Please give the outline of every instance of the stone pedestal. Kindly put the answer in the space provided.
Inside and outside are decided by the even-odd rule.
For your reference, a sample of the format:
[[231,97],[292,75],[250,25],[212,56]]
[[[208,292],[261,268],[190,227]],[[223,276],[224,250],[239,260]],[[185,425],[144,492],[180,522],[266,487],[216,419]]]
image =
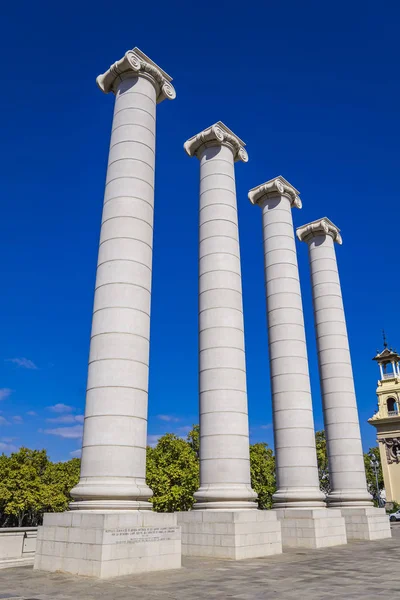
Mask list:
[[74,511],[73,512],[45,514],[43,527],[39,527],[34,568],[40,570],[68,573],[101,578],[110,578],[123,575],[144,573],[150,571],[176,569],[181,567],[181,536],[177,521],[176,514],[156,513],[148,511],[102,512]]
[[389,518],[384,508],[373,508],[375,507],[365,508],[340,508],[341,512],[345,520],[347,536],[348,540],[378,540],[392,537]]
[[248,510],[227,511],[211,510],[198,510],[188,512],[176,513],[182,530],[182,554],[188,556],[211,557],[236,560],[268,556],[282,553],[281,528],[276,511]]
[[283,548],[304,548],[315,549],[346,544],[347,541],[345,521],[339,509],[280,509],[276,511],[281,523],[282,531],[282,542]]

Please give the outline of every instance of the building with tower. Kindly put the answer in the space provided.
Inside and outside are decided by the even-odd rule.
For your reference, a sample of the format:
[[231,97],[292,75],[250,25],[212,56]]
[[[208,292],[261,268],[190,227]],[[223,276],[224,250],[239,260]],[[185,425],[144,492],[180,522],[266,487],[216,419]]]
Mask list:
[[399,410],[400,402],[400,355],[393,349],[388,347],[384,334],[384,349],[372,359],[378,363],[380,371],[380,377],[377,388],[378,410],[368,422],[377,429],[377,439],[379,446],[387,502],[395,502],[400,503],[400,414]]

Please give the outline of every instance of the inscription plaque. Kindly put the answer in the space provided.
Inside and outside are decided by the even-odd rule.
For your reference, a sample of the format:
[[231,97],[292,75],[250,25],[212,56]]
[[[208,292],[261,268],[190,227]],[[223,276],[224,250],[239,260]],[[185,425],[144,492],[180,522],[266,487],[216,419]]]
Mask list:
[[108,544],[133,544],[143,542],[156,542],[164,540],[168,540],[179,539],[179,527],[175,527],[142,527],[124,528],[106,529],[104,532],[103,543]]

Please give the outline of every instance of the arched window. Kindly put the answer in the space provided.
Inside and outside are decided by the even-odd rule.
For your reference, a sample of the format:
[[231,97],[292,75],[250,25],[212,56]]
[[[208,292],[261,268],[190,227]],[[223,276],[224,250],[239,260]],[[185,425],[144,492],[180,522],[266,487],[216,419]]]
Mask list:
[[387,399],[387,404],[388,414],[391,415],[398,414],[398,408],[397,403],[395,399],[390,397],[390,398]]

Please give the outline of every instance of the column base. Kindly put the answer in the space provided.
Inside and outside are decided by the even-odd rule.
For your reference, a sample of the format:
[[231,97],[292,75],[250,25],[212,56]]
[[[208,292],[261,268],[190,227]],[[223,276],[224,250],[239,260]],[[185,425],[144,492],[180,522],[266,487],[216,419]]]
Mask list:
[[316,549],[345,544],[347,543],[345,520],[342,515],[340,510],[332,509],[280,509],[275,511],[277,514],[282,526],[282,542],[283,548],[301,548]]
[[145,510],[150,511],[152,510],[152,503],[144,501],[114,500],[84,500],[80,501],[74,501],[69,504],[69,509],[75,511],[125,511],[129,510],[136,511],[138,510],[143,511]]
[[288,490],[286,489],[278,490],[273,495],[273,509],[289,509],[318,508],[322,509],[326,508],[325,495],[317,488],[300,488],[294,489],[292,488]]
[[186,556],[211,557],[237,560],[267,556],[282,553],[281,528],[277,515],[274,511],[251,510],[225,511],[209,509],[175,513],[182,530],[182,554]]
[[181,535],[175,514],[136,511],[102,512],[75,511],[71,512],[44,514],[44,525],[38,529],[37,545],[34,568],[38,570],[54,572],[58,571],[77,575],[97,577],[105,579],[123,575],[136,574],[160,570],[177,569],[181,567]]
[[208,509],[215,510],[232,511],[246,509],[257,509],[257,495],[249,485],[239,484],[227,486],[210,484],[200,488],[195,492],[194,497],[196,501],[192,510],[203,510]]
[[327,495],[326,500],[328,508],[355,508],[353,507],[362,508],[373,508],[372,496],[365,490],[342,490],[338,491],[332,492]]
[[384,508],[374,508],[376,507],[364,508],[341,508],[340,510],[345,520],[346,526],[347,536],[349,540],[374,540],[390,538],[392,537],[389,518]]

